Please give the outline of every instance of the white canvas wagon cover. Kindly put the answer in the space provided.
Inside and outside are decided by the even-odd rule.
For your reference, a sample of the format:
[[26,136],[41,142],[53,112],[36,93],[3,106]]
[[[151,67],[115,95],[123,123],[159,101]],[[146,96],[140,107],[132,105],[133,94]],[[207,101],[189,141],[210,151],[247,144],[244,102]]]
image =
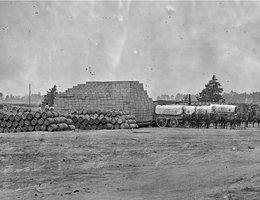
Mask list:
[[185,106],[183,107],[185,114],[191,115],[192,114],[196,111],[196,106]]
[[183,106],[181,105],[157,105],[155,109],[155,113],[157,114],[170,115],[179,115],[183,113]]
[[196,109],[196,113],[203,113],[201,114],[209,113],[213,113],[213,111],[212,106],[197,106]]
[[220,112],[224,112],[231,113],[235,112],[237,106],[233,105],[214,105],[212,106],[214,110],[214,111],[218,113]]

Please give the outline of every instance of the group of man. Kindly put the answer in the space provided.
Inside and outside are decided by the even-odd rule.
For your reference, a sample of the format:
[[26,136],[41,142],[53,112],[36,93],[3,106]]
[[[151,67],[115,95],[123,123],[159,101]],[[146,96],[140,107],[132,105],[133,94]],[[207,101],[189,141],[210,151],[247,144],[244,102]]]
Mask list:
[[257,123],[259,127],[260,123],[260,117],[256,116],[251,113],[244,113],[246,114],[238,113],[195,113],[195,112],[191,115],[183,114],[182,118],[178,120],[179,124],[178,126],[181,127],[203,128],[208,128],[212,126],[216,128],[229,128],[227,127],[233,128],[242,127],[240,126],[244,125],[244,127],[248,127],[249,124],[252,123],[253,128],[256,122]]
[[48,102],[44,107],[44,109],[42,109],[42,105],[40,104],[38,107],[38,111],[40,111],[44,110],[45,111],[54,110],[54,108],[52,105],[51,108],[48,104]]

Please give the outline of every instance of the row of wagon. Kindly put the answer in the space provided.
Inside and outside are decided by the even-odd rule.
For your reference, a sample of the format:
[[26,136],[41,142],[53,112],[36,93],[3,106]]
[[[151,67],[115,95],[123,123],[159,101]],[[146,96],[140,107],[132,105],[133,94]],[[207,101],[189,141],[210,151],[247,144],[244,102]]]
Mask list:
[[235,105],[225,105],[211,104],[213,105],[201,106],[180,105],[157,105],[155,108],[155,119],[158,126],[163,127],[161,126],[166,126],[166,124],[168,124],[173,127],[176,127],[179,123],[179,121],[183,119],[184,116],[198,114],[211,114],[215,113],[224,114],[228,114],[232,115],[236,113],[237,111],[237,106]]

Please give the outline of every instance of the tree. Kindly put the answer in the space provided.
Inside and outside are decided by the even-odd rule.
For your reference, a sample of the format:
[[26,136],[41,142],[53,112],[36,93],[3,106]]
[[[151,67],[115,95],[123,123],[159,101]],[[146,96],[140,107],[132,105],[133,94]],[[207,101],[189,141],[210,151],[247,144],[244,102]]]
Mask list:
[[221,84],[217,81],[218,79],[213,75],[212,79],[206,84],[204,89],[203,89],[201,93],[199,93],[199,97],[197,97],[197,100],[201,102],[221,102],[219,101],[223,99],[222,92],[223,92],[223,88],[221,88]]
[[46,95],[44,95],[44,98],[42,103],[44,107],[47,103],[49,106],[53,106],[54,104],[54,100],[58,92],[57,93],[57,88],[55,84],[54,87],[48,90]]

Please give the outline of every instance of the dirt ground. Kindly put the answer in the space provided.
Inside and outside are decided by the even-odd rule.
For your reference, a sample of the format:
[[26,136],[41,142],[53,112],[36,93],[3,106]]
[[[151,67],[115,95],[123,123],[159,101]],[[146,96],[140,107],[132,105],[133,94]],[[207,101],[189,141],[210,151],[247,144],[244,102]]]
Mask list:
[[50,133],[46,132],[18,133],[0,134],[0,200],[8,199],[13,200],[19,199],[78,200],[104,199],[109,200],[170,199],[182,200],[240,199],[260,199],[260,128],[243,130],[199,129],[155,128],[145,128],[136,130],[93,131],[59,132]]

